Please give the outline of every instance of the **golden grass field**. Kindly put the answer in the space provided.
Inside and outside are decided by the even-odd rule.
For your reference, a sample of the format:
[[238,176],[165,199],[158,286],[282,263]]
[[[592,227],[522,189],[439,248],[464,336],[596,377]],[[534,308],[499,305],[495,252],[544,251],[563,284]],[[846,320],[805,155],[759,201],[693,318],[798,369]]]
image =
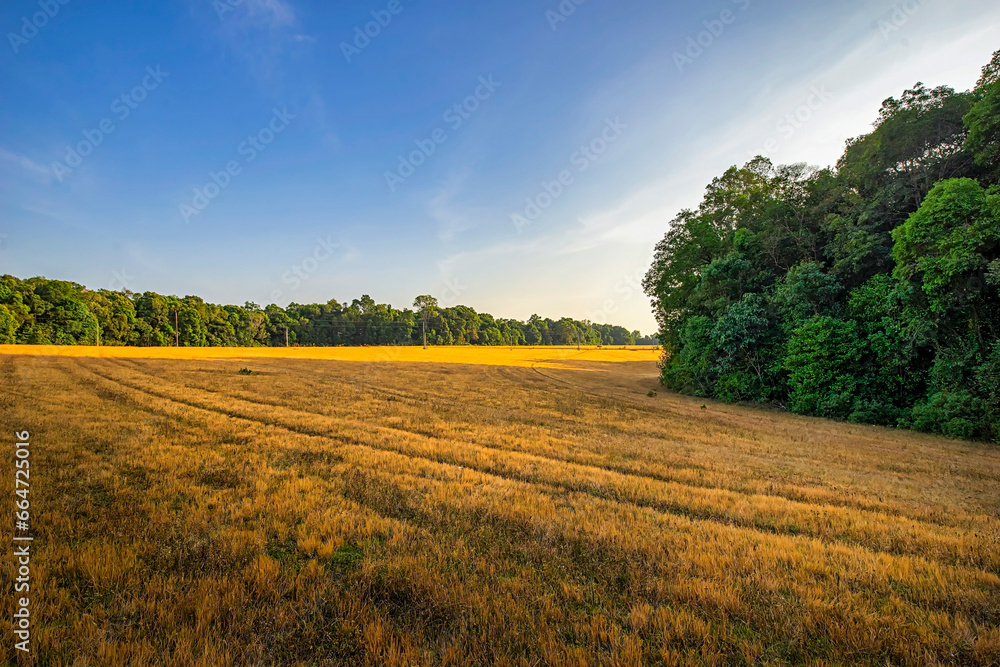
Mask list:
[[[33,662],[42,665],[784,665],[998,665],[1000,657],[1000,450],[990,446],[800,417],[658,393],[655,351],[449,348],[274,350],[149,350],[0,348],[0,420],[9,453],[17,430],[31,431],[34,556],[32,563]],[[17,665],[10,625],[4,623],[2,660]],[[2,489],[12,499],[13,455],[5,457]],[[12,586],[6,585],[4,616],[12,614]],[[15,568],[9,555],[2,562],[8,583]]]
[[355,347],[237,348],[183,348],[52,346],[0,345],[0,355],[9,354],[55,356],[148,359],[221,360],[244,359],[298,359],[340,361],[363,361],[426,362],[454,364],[562,368],[566,360],[609,362],[636,361],[657,361],[661,353],[658,347],[512,347],[427,347]]

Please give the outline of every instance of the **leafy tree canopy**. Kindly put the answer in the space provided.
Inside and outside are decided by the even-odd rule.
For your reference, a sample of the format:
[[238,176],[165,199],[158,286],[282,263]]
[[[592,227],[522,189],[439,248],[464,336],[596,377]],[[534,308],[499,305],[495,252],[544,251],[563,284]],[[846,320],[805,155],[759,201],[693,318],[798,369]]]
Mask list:
[[835,169],[815,169],[803,165],[775,166],[762,157],[728,170],[709,185],[699,208],[680,212],[658,244],[643,286],[653,303],[665,352],[661,382],[679,391],[729,400],[764,402],[806,414],[925,430],[953,436],[1000,440],[1000,342],[1000,56],[997,51],[974,91],[959,93],[948,87],[929,88],[920,83],[883,103],[871,133],[850,140]]

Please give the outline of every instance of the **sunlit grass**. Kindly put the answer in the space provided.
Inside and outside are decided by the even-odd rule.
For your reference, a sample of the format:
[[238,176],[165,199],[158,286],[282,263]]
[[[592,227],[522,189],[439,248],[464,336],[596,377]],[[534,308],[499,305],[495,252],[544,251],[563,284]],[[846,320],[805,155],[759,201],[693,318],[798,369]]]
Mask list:
[[[161,359],[0,355],[0,421],[6,431],[31,429],[37,561],[33,561],[40,664],[92,665],[195,664],[491,665],[996,664],[1000,657],[1000,453],[994,448],[896,431],[828,422],[648,392],[656,387],[655,352],[574,349],[397,348],[407,355],[449,355],[448,365],[423,358],[312,359],[257,356]],[[314,353],[375,355],[379,349],[339,349]],[[11,630],[4,629],[4,658],[13,660]],[[13,474],[2,482],[9,498]]]
[[503,347],[461,346],[429,347],[425,349],[419,346],[345,347],[237,348],[48,346],[0,345],[0,354],[112,358],[204,360],[213,359],[300,359],[350,361],[393,361],[526,367],[562,367],[561,361],[599,361],[603,362],[656,361],[662,353],[659,347],[641,346],[575,347],[545,346],[537,347],[525,346]]

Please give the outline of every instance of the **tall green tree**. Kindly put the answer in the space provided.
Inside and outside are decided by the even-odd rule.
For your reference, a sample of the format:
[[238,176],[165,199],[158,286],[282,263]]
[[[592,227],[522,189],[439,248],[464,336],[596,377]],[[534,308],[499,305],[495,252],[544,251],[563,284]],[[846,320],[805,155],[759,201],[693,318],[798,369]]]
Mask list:
[[430,295],[420,295],[414,300],[413,307],[418,310],[422,324],[423,336],[423,347],[427,348],[427,329],[431,319],[437,316],[439,311],[438,301]]
[[0,304],[0,344],[12,344],[16,343],[17,320],[12,312],[6,305]]
[[966,148],[971,154],[976,163],[983,171],[982,179],[991,184],[1000,183],[1000,51],[997,51],[988,65],[984,67],[982,75],[973,93],[976,102],[964,118],[964,123],[967,130]]
[[884,102],[872,132],[849,141],[836,169],[817,170],[800,165],[773,166],[763,158],[730,170],[710,184],[698,209],[683,211],[672,221],[657,249],[643,285],[654,306],[664,350],[662,384],[683,392],[729,400],[766,402],[806,414],[920,429],[957,437],[1000,438],[997,400],[1000,365],[1000,186],[995,185],[1000,133],[1000,51],[987,66],[976,89],[966,93],[918,85]]
[[929,312],[928,317],[938,325],[960,335],[967,329],[979,340],[994,339],[1000,334],[997,289],[988,280],[992,262],[1000,260],[1000,194],[988,192],[973,179],[963,178],[943,181],[930,192],[920,208],[902,225],[893,232],[895,243],[893,253],[896,263],[894,274],[899,281],[909,281],[918,287]]

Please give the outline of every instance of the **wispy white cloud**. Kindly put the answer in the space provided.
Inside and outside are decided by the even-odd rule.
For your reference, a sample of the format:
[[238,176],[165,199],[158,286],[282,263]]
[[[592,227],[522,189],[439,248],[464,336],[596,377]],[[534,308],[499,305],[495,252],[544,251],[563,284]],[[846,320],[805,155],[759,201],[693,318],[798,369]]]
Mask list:
[[312,43],[315,39],[302,31],[296,10],[290,0],[245,0],[227,3],[223,0],[224,11],[217,11],[219,22],[218,35],[226,46],[245,60],[252,71],[263,80],[276,80],[281,78],[281,60],[287,48]]
[[303,120],[308,122],[314,129],[323,148],[330,151],[339,151],[342,147],[342,142],[332,120],[330,111],[323,97],[317,93],[313,93],[308,96],[301,108],[300,114]]
[[46,183],[50,182],[53,176],[52,172],[48,169],[24,156],[13,153],[0,146],[0,160],[14,166],[27,175],[35,179]]
[[247,11],[241,16],[233,16],[238,20],[260,27],[277,28],[283,28],[295,25],[296,17],[294,10],[290,4],[284,0],[245,0],[244,5]]
[[[52,199],[47,196],[31,195],[29,200],[18,205],[19,213],[44,218],[51,222],[104,249],[110,248],[127,263],[129,271],[138,270],[145,274],[165,270],[170,263],[164,259],[159,259],[155,252],[151,254],[143,245],[117,233],[103,220],[89,220],[60,198]],[[5,158],[9,153],[0,148],[0,158]],[[94,287],[109,287],[103,283],[95,283]]]
[[[569,252],[582,251],[606,243],[654,242],[666,229],[668,223],[682,208],[696,206],[707,183],[730,165],[739,165],[764,152],[768,138],[780,136],[780,147],[770,156],[775,163],[785,164],[804,161],[821,166],[831,165],[841,156],[846,139],[870,131],[881,101],[922,79],[930,85],[950,84],[960,89],[972,82],[980,64],[986,62],[995,43],[990,27],[943,36],[934,30],[941,17],[928,13],[905,27],[911,31],[911,44],[927,44],[921,48],[886,45],[880,32],[874,30],[855,41],[823,70],[769,84],[767,90],[733,109],[733,114],[715,129],[710,144],[694,143],[680,151],[688,157],[682,162],[665,162],[636,153],[634,188],[582,211],[566,228],[575,230],[577,240],[563,249]],[[813,89],[824,86],[831,96],[787,140],[776,129],[785,117],[803,105]],[[667,133],[678,118],[661,120],[660,128]],[[887,62],[891,67],[872,67],[872,62]],[[655,123],[648,123],[644,129],[656,131]],[[652,140],[651,136],[638,136],[639,142]]]
[[[922,80],[929,85],[970,86],[996,46],[992,28],[1000,10],[988,9],[989,20],[949,22],[947,5],[928,3],[898,31],[908,41],[886,40],[878,28],[843,26],[833,40],[815,47],[825,49],[818,66],[795,67],[793,63],[775,64],[771,76],[761,77],[759,88],[705,87],[704,108],[724,110],[708,123],[692,117],[692,105],[678,105],[654,92],[630,103],[621,78],[608,82],[580,105],[596,118],[617,108],[630,111],[631,128],[606,171],[575,190],[520,236],[479,238],[462,236],[461,252],[450,253],[437,263],[441,276],[454,276],[468,291],[467,300],[493,312],[517,314],[526,302],[534,309],[584,316],[612,298],[618,310],[608,319],[645,331],[653,325],[648,303],[634,283],[648,263],[653,246],[682,208],[697,206],[708,183],[731,165],[741,165],[764,150],[768,139],[777,135],[780,145],[770,156],[777,165],[805,161],[822,166],[832,165],[842,153],[846,139],[871,130],[882,100]],[[442,240],[477,220],[454,206],[458,194],[443,191],[433,218],[442,223]],[[790,137],[777,132],[778,123],[807,102],[815,87],[825,86],[830,95]],[[702,74],[705,81],[726,77],[708,67]],[[484,220],[505,219],[504,211],[487,211]],[[641,82],[649,73],[639,66],[634,79]]]
[[474,227],[474,214],[454,203],[462,189],[463,185],[470,175],[469,167],[465,167],[460,170],[450,173],[442,184],[431,193],[427,203],[428,215],[439,224],[438,237],[443,242],[450,242],[455,240],[458,235]]

